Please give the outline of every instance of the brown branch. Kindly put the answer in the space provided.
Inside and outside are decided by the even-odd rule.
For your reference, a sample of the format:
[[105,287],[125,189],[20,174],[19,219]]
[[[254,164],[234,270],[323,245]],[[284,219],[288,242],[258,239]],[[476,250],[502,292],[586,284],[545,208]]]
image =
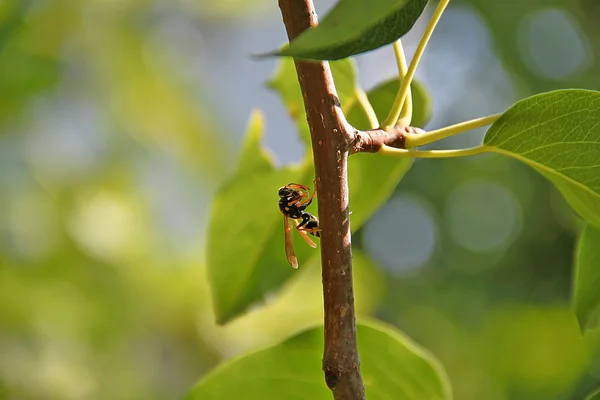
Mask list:
[[[365,398],[357,346],[352,271],[351,239],[348,204],[347,161],[355,131],[346,121],[339,102],[328,63],[296,61],[296,69],[304,100],[312,141],[317,185],[319,216],[321,228],[321,253],[324,300],[324,315],[325,337],[323,363],[326,384],[331,389],[336,400],[361,400]],[[290,41],[309,27],[317,25],[317,17],[311,0],[278,0],[288,36]]]
[[[324,302],[324,315],[325,337],[323,363],[326,384],[331,389],[336,400],[365,400],[364,387],[361,374],[356,335],[356,322],[353,287],[351,238],[348,203],[347,164],[349,154],[360,152],[377,152],[384,145],[401,148],[405,147],[406,134],[422,132],[417,128],[397,126],[389,132],[379,129],[364,131],[357,130],[347,123],[339,103],[329,64],[325,62],[311,62],[295,60],[295,65],[302,93],[312,140],[318,197],[319,218],[321,229],[321,253]],[[318,24],[312,0],[278,0],[288,37],[290,41],[307,29]]]
[[383,145],[404,149],[406,140],[406,134],[417,134],[425,132],[422,129],[409,126],[395,125],[392,130],[386,131],[381,128],[364,131],[355,130],[354,133],[350,151],[351,154],[362,152],[370,152],[375,153],[379,151]]

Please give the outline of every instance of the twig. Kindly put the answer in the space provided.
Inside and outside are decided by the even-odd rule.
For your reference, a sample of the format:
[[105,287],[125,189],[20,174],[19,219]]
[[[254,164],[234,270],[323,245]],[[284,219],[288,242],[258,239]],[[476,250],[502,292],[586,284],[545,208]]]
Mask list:
[[456,135],[470,130],[475,129],[492,124],[502,116],[502,113],[497,114],[466,121],[439,129],[426,132],[418,136],[412,135],[407,135],[405,144],[407,148],[416,147],[424,145],[438,141],[442,139]]
[[440,0],[423,34],[403,80],[400,88],[398,92],[391,110],[387,118],[382,124],[383,129],[388,129],[393,126],[397,122],[406,99],[419,62],[422,56],[430,38],[439,20],[450,0]]
[[[407,68],[406,58],[403,47],[401,39],[399,39],[394,42],[393,47],[397,64],[399,74],[400,82],[400,87],[402,84],[402,82],[405,78],[407,74]],[[410,125],[412,120],[413,106],[411,88],[409,84],[405,102],[398,119],[397,124],[404,125]]]
[[369,100],[367,95],[364,90],[357,85],[357,87],[355,90],[355,95],[357,102],[364,112],[366,116],[370,126],[370,128],[374,129],[378,127],[379,123],[378,118],[374,110],[372,105]]
[[490,147],[483,145],[469,148],[461,149],[437,150],[410,150],[397,148],[383,145],[378,154],[385,155],[416,158],[453,158],[477,155],[490,151]]
[[425,131],[419,128],[415,127],[396,125],[388,130],[387,131],[381,128],[363,131],[357,130],[354,131],[353,140],[351,144],[351,154],[362,152],[368,152],[375,153],[380,152],[382,146],[386,146],[401,149],[405,149],[408,135],[420,135],[425,133]]
[[[339,102],[328,63],[295,61],[296,70],[303,95],[312,142],[317,183],[319,216],[321,228],[321,252],[324,301],[324,318],[325,334],[323,364],[326,384],[331,389],[336,400],[360,400],[365,399],[357,346],[352,271],[351,237],[348,206],[347,161],[354,134],[354,130],[346,121]],[[290,41],[311,26],[317,26],[317,17],[312,0],[278,0],[288,37]]]

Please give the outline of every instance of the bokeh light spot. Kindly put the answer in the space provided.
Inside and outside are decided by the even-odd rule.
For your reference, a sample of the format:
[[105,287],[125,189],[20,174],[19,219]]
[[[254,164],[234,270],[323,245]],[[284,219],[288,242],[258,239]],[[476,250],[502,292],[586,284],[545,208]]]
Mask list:
[[580,72],[589,60],[590,45],[588,39],[584,34],[578,23],[566,10],[558,9],[543,9],[531,15],[522,22],[520,28],[519,40],[521,56],[524,61],[533,72],[547,78],[554,79],[563,79]]
[[456,188],[451,194],[447,200],[445,208],[445,217],[447,228],[452,239],[461,246],[473,252],[488,252],[496,250],[500,247],[507,245],[509,241],[521,227],[521,207],[519,202],[509,190],[500,184],[488,181],[476,179],[465,182]]
[[127,201],[127,199],[104,192],[100,192],[82,200],[79,205],[71,212],[69,227],[74,238],[89,252],[99,258],[112,260],[126,255],[135,250],[135,241],[142,236],[141,219],[133,204]]
[[385,268],[394,273],[400,273],[412,271],[426,263],[433,253],[436,241],[436,224],[430,212],[422,199],[406,196],[402,196],[391,199],[369,222],[365,227],[364,244],[369,254]]

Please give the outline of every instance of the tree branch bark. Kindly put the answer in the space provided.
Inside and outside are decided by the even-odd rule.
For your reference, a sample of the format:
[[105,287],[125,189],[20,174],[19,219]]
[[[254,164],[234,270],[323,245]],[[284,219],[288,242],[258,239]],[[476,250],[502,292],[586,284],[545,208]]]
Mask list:
[[[296,69],[304,100],[311,136],[315,167],[321,237],[321,253],[324,300],[324,315],[325,337],[323,363],[326,384],[331,389],[336,400],[361,400],[365,398],[357,346],[353,287],[351,239],[348,202],[347,161],[355,134],[354,129],[347,123],[340,106],[328,62],[313,62],[295,61]],[[318,24],[312,0],[278,0],[288,36],[290,41],[310,27]]]
[[415,127],[399,125],[395,125],[392,129],[386,131],[381,128],[373,129],[364,131],[354,130],[354,133],[351,145],[350,154],[353,154],[361,152],[368,152],[375,153],[379,151],[383,145],[402,149],[406,149],[406,134],[420,134],[426,132],[423,130]]

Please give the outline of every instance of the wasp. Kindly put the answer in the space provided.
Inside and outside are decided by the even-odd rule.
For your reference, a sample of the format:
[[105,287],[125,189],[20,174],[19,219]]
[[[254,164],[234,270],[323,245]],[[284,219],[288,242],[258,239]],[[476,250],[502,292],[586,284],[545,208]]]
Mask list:
[[295,221],[296,228],[303,238],[311,247],[316,248],[316,244],[308,237],[308,233],[319,238],[320,236],[319,221],[315,216],[305,211],[305,210],[312,202],[316,194],[316,188],[311,195],[309,187],[299,184],[291,183],[280,188],[278,192],[279,196],[279,208],[284,217],[285,250],[288,261],[293,268],[298,269],[298,262],[293,248],[292,227],[289,220]]

